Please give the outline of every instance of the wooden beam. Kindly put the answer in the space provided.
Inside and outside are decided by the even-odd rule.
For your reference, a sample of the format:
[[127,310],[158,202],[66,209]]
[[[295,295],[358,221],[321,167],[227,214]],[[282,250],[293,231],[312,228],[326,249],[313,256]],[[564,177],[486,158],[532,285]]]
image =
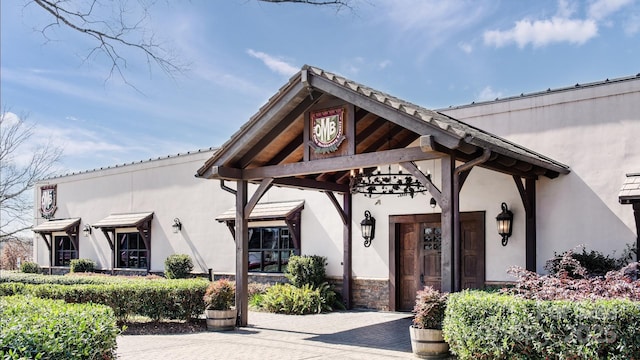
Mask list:
[[242,170],[237,168],[233,168],[222,166],[211,166],[202,176],[208,179],[233,180],[237,180],[242,178]]
[[442,193],[425,174],[421,172],[413,162],[403,162],[398,164],[405,169],[418,180],[421,184],[425,186],[432,197],[434,197],[436,201],[440,204],[442,201]]
[[[250,144],[250,141],[256,141],[267,134],[268,131],[275,125],[274,122],[285,113],[289,112],[294,108],[296,104],[302,101],[309,96],[309,90],[300,82],[296,82],[288,85],[288,88],[280,91],[277,95],[279,98],[268,103],[268,108],[260,109],[254,118],[250,119],[247,125],[238,132],[234,136],[224,149],[221,149],[219,154],[214,156],[215,164],[226,164],[235,157],[237,156],[238,151]],[[206,177],[203,173],[200,175]]]
[[333,158],[320,159],[306,162],[292,163],[248,169],[244,170],[242,176],[246,180],[252,180],[270,177],[278,178],[285,177],[305,175],[334,171],[342,171],[357,168],[372,167],[383,164],[388,164],[409,161],[431,160],[440,157],[436,155],[424,153],[419,147],[412,147],[371,153],[367,153]]
[[265,165],[276,165],[282,162],[301,146],[303,145],[303,140],[302,136],[298,136],[290,142],[275,156]]
[[247,325],[248,321],[248,244],[249,240],[248,223],[249,214],[244,211],[247,204],[248,190],[248,185],[247,181],[239,180],[237,182],[235,231],[236,237],[236,272],[235,276],[236,284],[236,292],[235,296],[236,306],[238,313],[237,325],[243,327]]
[[325,182],[317,181],[312,179],[300,178],[292,178],[282,178],[274,179],[273,182],[274,185],[296,188],[301,189],[309,189],[338,192],[341,193],[345,193],[350,191],[349,184],[340,184],[332,182]]
[[320,100],[322,93],[314,91],[299,104],[268,132],[269,133],[260,139],[257,144],[253,145],[249,151],[245,154],[242,157],[238,163],[239,168],[243,169],[259,154],[273,141],[273,139],[281,135],[289,126],[292,122]]
[[272,186],[273,178],[264,178],[261,182],[258,188],[254,193],[251,198],[246,205],[246,206],[244,211],[248,218],[256,205],[262,197]]
[[341,218],[343,225],[348,225],[348,221],[349,221],[348,217],[346,213],[338,202],[335,196],[332,192],[328,191],[324,191],[325,195],[327,195],[329,198],[334,207],[338,212]]
[[376,100],[371,99],[363,95],[335,84],[331,81],[320,76],[310,74],[309,78],[309,82],[313,87],[342,99],[368,111],[386,119],[402,127],[421,135],[432,134],[436,137],[437,142],[451,149],[459,147],[462,139],[426,121],[416,121],[416,117],[399,110],[393,108]]

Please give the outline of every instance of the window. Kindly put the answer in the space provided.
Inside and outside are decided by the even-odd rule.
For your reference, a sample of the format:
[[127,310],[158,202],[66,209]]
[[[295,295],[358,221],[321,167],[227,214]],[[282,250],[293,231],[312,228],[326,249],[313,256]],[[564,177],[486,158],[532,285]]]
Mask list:
[[249,271],[254,272],[264,272],[281,273],[285,271],[291,254],[299,254],[299,249],[295,248],[293,240],[287,227],[259,227],[259,228],[249,228]]
[[74,245],[69,236],[54,236],[55,250],[55,262],[54,266],[69,266],[72,259],[78,259],[78,252]]
[[130,232],[128,233],[118,233],[117,250],[119,256],[117,260],[117,267],[122,268],[140,268],[147,269],[148,250],[139,232]]

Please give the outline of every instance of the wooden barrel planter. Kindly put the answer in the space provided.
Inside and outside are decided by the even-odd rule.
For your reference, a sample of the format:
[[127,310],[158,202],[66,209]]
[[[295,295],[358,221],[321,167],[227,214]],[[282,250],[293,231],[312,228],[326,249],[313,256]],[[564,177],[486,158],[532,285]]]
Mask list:
[[205,310],[206,317],[206,321],[207,329],[211,331],[226,331],[235,329],[237,313],[237,309],[234,309],[227,310]]
[[420,329],[409,326],[412,350],[415,356],[425,359],[444,359],[449,357],[449,345],[445,341],[442,334],[442,330],[426,329]]

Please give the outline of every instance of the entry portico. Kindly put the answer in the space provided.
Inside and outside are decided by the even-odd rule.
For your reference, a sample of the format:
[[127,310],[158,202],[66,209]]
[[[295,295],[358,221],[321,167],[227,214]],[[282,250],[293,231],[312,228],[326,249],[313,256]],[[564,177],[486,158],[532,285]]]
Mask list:
[[[441,260],[441,288],[445,291],[457,291],[462,289],[459,196],[460,190],[473,167],[478,166],[512,176],[521,197],[526,214],[526,268],[536,270],[536,181],[540,175],[552,179],[569,172],[568,166],[506,140],[437,112],[431,111],[315,67],[304,66],[271,99],[198,170],[197,176],[205,178],[236,182],[236,206],[235,223],[236,245],[236,305],[239,311],[239,325],[247,325],[248,218],[261,197],[274,185],[324,191],[338,211],[343,223],[343,297],[348,308],[350,304],[352,222],[351,170],[368,173],[380,165],[399,164],[425,186],[441,208],[442,243]],[[441,182],[437,184],[417,167],[416,162],[436,159],[440,161]],[[323,142],[323,136],[335,129],[323,131],[323,119],[330,119],[340,135]],[[248,182],[260,184],[249,198]],[[389,269],[394,267],[395,256],[389,254]],[[390,309],[394,310],[394,296],[390,295]],[[395,280],[390,278],[390,287],[395,287]],[[342,193],[342,202],[335,196]]]

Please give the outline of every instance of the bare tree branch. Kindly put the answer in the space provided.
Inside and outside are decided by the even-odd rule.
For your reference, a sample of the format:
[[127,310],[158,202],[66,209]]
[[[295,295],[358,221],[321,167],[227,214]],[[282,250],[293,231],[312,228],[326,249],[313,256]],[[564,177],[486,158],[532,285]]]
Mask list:
[[0,115],[0,243],[16,238],[24,231],[30,229],[32,225],[33,199],[31,192],[36,181],[40,179],[52,177],[55,173],[55,166],[59,161],[62,155],[62,149],[49,142],[30,147],[34,133],[35,125],[25,123],[25,116],[18,116],[11,113],[8,109],[4,109]]
[[[92,38],[96,45],[88,51],[85,61],[97,55],[104,55],[110,62],[109,80],[116,72],[125,83],[135,88],[132,84],[127,81],[124,71],[127,66],[127,58],[121,53],[128,48],[135,49],[144,56],[150,70],[153,64],[159,67],[163,72],[171,77],[188,69],[187,65],[180,62],[179,58],[156,39],[154,32],[145,26],[149,16],[149,8],[155,3],[142,0],[137,0],[137,6],[130,7],[128,0],[121,0],[104,5],[98,0],[93,0],[70,2],[66,0],[32,0],[32,2],[42,8],[53,17],[53,21],[39,30],[47,41],[51,40],[49,33],[53,27],[65,27]],[[113,9],[114,3],[117,9]]]

